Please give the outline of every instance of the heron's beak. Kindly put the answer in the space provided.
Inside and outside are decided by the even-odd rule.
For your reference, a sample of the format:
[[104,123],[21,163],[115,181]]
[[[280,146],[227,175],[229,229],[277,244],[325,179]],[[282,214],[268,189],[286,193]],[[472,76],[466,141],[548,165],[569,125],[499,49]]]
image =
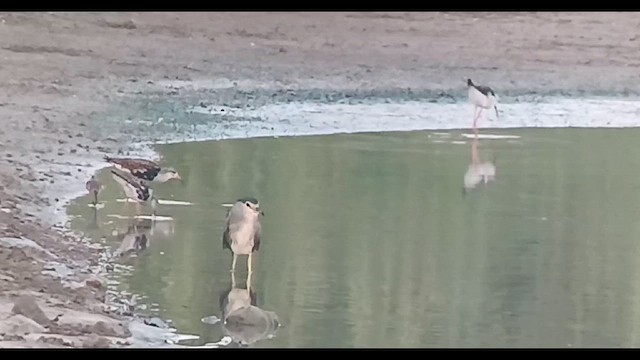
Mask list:
[[176,179],[179,180],[180,183],[184,184],[184,182],[182,178],[179,174],[175,174],[177,175]]

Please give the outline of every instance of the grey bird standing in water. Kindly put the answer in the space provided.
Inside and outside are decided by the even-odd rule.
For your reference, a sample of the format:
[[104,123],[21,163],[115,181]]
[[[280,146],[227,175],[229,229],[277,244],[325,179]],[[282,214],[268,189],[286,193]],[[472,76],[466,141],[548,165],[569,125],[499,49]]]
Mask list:
[[231,249],[233,256],[232,268],[231,272],[235,272],[235,268],[238,255],[248,255],[247,265],[249,274],[252,272],[252,252],[258,251],[261,239],[261,231],[260,216],[265,214],[260,211],[258,199],[253,198],[243,198],[236,201],[236,202],[228,212],[226,220],[226,226],[223,235],[223,249]]
[[96,179],[94,174],[89,181],[86,182],[86,189],[91,195],[92,193],[94,197],[93,206],[97,205],[99,192],[102,190],[102,184],[97,180]]

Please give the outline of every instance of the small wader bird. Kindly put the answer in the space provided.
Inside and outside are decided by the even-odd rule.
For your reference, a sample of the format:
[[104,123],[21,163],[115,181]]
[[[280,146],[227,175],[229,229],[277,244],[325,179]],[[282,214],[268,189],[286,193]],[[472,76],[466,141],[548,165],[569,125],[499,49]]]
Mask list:
[[94,207],[97,205],[98,201],[98,196],[102,189],[102,184],[97,180],[96,180],[95,176],[92,176],[91,179],[86,182],[86,190],[90,193],[88,194],[93,194],[94,200],[93,198],[93,203]]

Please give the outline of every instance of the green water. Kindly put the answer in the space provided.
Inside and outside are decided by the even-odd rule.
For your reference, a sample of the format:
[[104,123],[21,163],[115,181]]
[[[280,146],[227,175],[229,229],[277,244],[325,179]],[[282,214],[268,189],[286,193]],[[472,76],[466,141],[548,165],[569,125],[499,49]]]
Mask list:
[[[445,136],[427,132],[388,133],[221,141],[160,146],[165,161],[178,169],[186,182],[156,185],[159,198],[194,202],[193,206],[161,206],[158,214],[174,217],[174,234],[166,229],[171,222],[161,221],[138,258],[125,260],[136,267],[126,284],[130,290],[146,297],[145,302],[159,304],[159,316],[170,319],[179,332],[202,336],[196,344],[218,341],[224,334],[221,324],[205,324],[200,319],[213,315],[221,317],[220,299],[230,288],[231,253],[222,249],[221,237],[227,209],[221,205],[244,196],[257,196],[265,213],[261,249],[254,259],[253,287],[257,308],[276,313],[282,326],[275,333],[260,327],[257,347],[640,347],[640,249],[640,130],[615,130],[560,129],[491,131],[522,136],[513,140],[480,140],[477,148],[480,161],[495,159],[496,179],[463,193],[463,179],[472,159],[473,142],[454,131]],[[110,232],[116,227],[126,231],[126,220],[111,219],[108,214],[124,213],[123,204],[113,200],[122,197],[116,184],[103,172],[105,208],[98,210],[97,228],[87,232],[96,238],[103,237],[115,248],[121,244]],[[87,196],[72,207],[75,228],[87,229],[92,219]],[[245,288],[246,257],[239,258],[236,286]],[[238,337],[250,330],[234,330]]]

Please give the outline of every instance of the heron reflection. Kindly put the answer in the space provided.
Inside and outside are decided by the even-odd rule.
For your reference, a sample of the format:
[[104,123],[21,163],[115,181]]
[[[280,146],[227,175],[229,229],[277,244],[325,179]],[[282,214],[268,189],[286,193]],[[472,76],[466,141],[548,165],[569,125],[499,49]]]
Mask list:
[[247,274],[246,284],[245,288],[240,287],[236,284],[235,273],[231,272],[231,287],[224,291],[220,294],[221,324],[224,336],[229,336],[234,344],[242,346],[249,346],[263,340],[272,338],[275,336],[280,325],[278,317],[274,312],[261,309],[257,304],[258,297],[252,286],[251,274]]

